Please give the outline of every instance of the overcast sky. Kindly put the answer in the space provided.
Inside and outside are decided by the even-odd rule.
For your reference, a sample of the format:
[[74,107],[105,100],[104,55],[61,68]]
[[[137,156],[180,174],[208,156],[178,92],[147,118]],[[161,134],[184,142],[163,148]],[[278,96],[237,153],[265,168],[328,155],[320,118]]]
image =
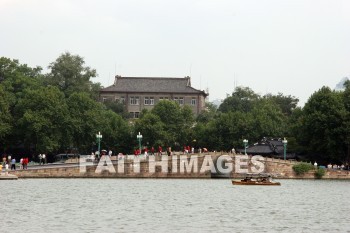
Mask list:
[[324,85],[334,88],[341,78],[350,76],[350,0],[236,0],[173,0],[127,0],[121,1],[89,0],[61,0],[57,1],[45,0],[0,0],[0,56],[16,59],[31,66],[41,66],[45,68],[61,54],[67,51],[84,57],[87,65],[96,69],[99,76],[92,81],[108,86],[112,84],[115,74],[126,76],[184,77],[188,75],[192,77],[192,86],[198,89],[209,88],[210,100],[226,97],[226,93],[232,94],[235,84],[250,87],[259,94],[274,93],[281,92],[286,95],[294,95],[300,99],[300,105],[304,104],[310,95]]

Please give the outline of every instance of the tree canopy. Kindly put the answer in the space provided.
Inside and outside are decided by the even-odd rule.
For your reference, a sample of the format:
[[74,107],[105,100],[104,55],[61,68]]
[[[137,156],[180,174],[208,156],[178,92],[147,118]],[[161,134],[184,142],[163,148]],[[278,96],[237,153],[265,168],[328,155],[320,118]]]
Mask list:
[[85,92],[89,93],[94,90],[94,86],[99,84],[93,84],[90,79],[97,76],[96,70],[91,68],[87,66],[84,66],[85,62],[83,58],[77,55],[71,55],[68,51],[60,56],[53,62],[47,67],[52,71],[47,75],[48,79],[48,83],[57,87],[67,96],[75,92]]

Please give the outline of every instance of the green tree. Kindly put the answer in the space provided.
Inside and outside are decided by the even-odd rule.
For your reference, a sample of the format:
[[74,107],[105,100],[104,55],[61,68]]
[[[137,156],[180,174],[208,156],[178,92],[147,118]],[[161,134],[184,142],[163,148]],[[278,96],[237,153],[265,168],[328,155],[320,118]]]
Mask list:
[[103,134],[103,139],[102,144],[105,148],[113,151],[116,153],[128,153],[132,149],[130,145],[133,139],[130,133],[130,128],[127,122],[119,115],[109,110],[105,110],[101,112],[101,123],[102,121],[101,131]]
[[1,81],[0,85],[4,88],[6,95],[4,96],[9,104],[11,114],[13,114],[14,107],[17,103],[24,95],[24,91],[27,89],[38,89],[41,85],[40,81],[41,73],[41,67],[31,68],[24,64],[20,64],[18,60],[12,60],[1,56],[0,61],[0,77]]
[[296,109],[299,99],[291,95],[285,96],[281,93],[279,93],[276,95],[268,94],[264,96],[264,99],[266,99],[272,102],[272,104],[279,106],[279,107],[284,115],[290,116],[292,113],[294,109]]
[[303,112],[302,123],[298,135],[296,135],[301,145],[305,147],[311,159],[320,159],[327,160],[331,159],[338,162],[344,161],[346,154],[346,124],[345,126],[346,111],[342,99],[342,93],[332,91],[327,87],[322,87],[321,89],[313,94],[305,105]]
[[96,84],[91,83],[90,79],[97,76],[95,69],[91,69],[90,67],[84,66],[85,62],[83,58],[77,55],[71,55],[68,51],[58,57],[55,62],[52,62],[48,68],[52,71],[47,75],[50,84],[57,87],[67,96],[68,96],[75,92],[86,92],[91,93],[92,97],[96,94],[90,92],[93,88],[97,92]]
[[69,118],[68,108],[65,102],[64,95],[56,87],[42,87],[36,90],[27,89],[24,93],[24,98],[20,99],[15,109],[16,115],[20,117],[17,120],[17,128],[16,126],[17,133],[23,140],[24,144],[29,148],[33,143],[37,152],[46,153],[58,150],[64,143],[66,136],[67,138],[66,126],[69,122]]
[[195,122],[193,113],[191,107],[187,105],[185,105],[181,108],[180,117],[181,121],[177,132],[178,132],[177,141],[181,145],[187,144],[191,144],[191,146],[194,146],[196,138],[195,138],[193,133],[193,129]]
[[41,86],[40,79],[41,76],[41,67],[31,68],[24,64],[20,64],[18,60],[12,60],[8,58],[2,57],[0,59],[0,97],[0,126],[0,145],[4,145],[4,150],[18,145],[22,143],[20,137],[22,133],[17,129],[17,120],[22,116],[17,116],[14,110],[19,101],[24,98],[26,91],[30,89],[33,90],[37,89]]
[[345,89],[343,95],[343,100],[346,111],[345,123],[346,131],[346,144],[347,148],[346,157],[346,163],[350,164],[350,82],[348,79],[344,84]]
[[199,122],[205,123],[210,121],[214,119],[215,116],[217,111],[217,107],[213,104],[208,102],[204,104],[206,106],[204,111],[203,111],[197,116],[196,121]]
[[253,107],[253,109],[251,113],[254,117],[253,130],[255,135],[254,140],[258,140],[264,137],[281,137],[287,133],[287,120],[285,116],[278,105],[266,99],[261,101]]
[[303,109],[300,107],[296,107],[298,108],[294,109],[291,115],[288,119],[287,121],[288,129],[288,133],[286,134],[288,138],[288,151],[291,152],[299,154],[304,154],[307,152],[306,147],[307,147],[305,143],[304,144],[300,144],[300,131],[302,130],[304,119],[303,115],[304,115]]
[[[194,119],[192,111],[190,107],[186,106],[180,107],[180,105],[172,101],[168,101],[161,101],[148,113],[144,111],[141,115],[140,122],[137,123],[136,128],[143,131],[148,129],[141,129],[146,126],[141,126],[145,120],[149,121],[149,119],[153,121],[151,126],[156,126],[157,129],[164,128],[158,134],[154,134],[154,136],[150,136],[150,143],[152,140],[156,144],[161,144],[164,146],[175,146],[179,147],[180,145],[189,143],[193,141],[192,129],[194,125]],[[148,116],[143,120],[143,116]],[[150,132],[155,132],[152,130],[147,130]],[[147,115],[150,113],[153,115]],[[158,118],[154,117],[154,115],[158,117]],[[159,118],[160,123],[158,121]]]
[[196,134],[196,138],[200,147],[204,147],[212,150],[227,151],[232,149],[232,147],[238,148],[242,146],[242,139],[246,138],[250,140],[257,137],[254,128],[254,118],[251,113],[247,113],[236,111],[237,112],[220,113],[211,121],[207,123],[198,123],[193,130]]
[[166,145],[173,145],[177,143],[181,143],[178,140],[178,132],[182,130],[182,126],[181,124],[183,120],[181,118],[181,110],[179,104],[176,103],[172,101],[168,101],[164,100],[166,101],[161,101],[157,104],[155,106],[152,110],[151,112],[159,117],[161,121],[165,126],[164,132],[165,130],[165,132],[163,140]]
[[68,107],[71,120],[69,127],[70,127],[70,134],[72,139],[69,147],[77,148],[81,152],[90,152],[93,148],[95,141],[95,134],[101,131],[102,125],[102,118],[101,113],[103,109],[101,104],[95,101],[86,93],[73,93],[67,100]]
[[123,103],[119,103],[121,102],[108,100],[104,102],[103,102],[107,109],[108,109],[118,114],[124,118],[125,119],[127,119],[129,115],[128,110],[127,112],[126,105]]
[[[4,142],[6,137],[11,134],[12,126],[13,121],[12,116],[10,112],[9,103],[7,102],[7,98],[4,96],[7,94],[4,90],[2,86],[0,86],[0,97],[1,95],[0,102],[0,141],[3,142]],[[1,146],[5,146],[7,145],[3,145]]]
[[155,146],[164,145],[167,143],[165,139],[167,136],[165,130],[165,125],[161,120],[159,116],[153,113],[149,112],[146,113],[141,115],[141,117],[135,124],[135,133],[134,137],[136,138],[136,133],[141,132],[143,136],[143,139],[144,145],[149,146]]
[[247,87],[237,87],[231,96],[227,97],[220,106],[218,110],[222,112],[237,111],[243,112],[247,112],[251,111],[255,103],[255,102],[261,97],[257,94],[251,89]]
[[99,131],[104,136],[101,142],[101,146],[105,149],[112,150],[117,153],[121,152],[124,153],[130,150],[129,144],[131,140],[130,135],[130,129],[128,124],[122,117],[110,110],[109,110],[102,104],[93,100],[87,93],[73,93],[67,100],[69,109],[71,122],[70,126],[72,138],[70,146],[78,148],[80,153],[89,153],[97,148],[96,139],[96,135]]

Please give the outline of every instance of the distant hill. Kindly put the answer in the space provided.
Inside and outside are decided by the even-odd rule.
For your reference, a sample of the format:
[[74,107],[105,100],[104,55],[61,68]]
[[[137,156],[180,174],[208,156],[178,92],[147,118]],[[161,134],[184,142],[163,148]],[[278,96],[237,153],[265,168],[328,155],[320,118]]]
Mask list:
[[350,79],[347,77],[343,77],[345,78],[342,78],[340,82],[336,85],[334,89],[338,91],[343,90],[344,90],[344,86],[343,85],[345,82],[346,81]]

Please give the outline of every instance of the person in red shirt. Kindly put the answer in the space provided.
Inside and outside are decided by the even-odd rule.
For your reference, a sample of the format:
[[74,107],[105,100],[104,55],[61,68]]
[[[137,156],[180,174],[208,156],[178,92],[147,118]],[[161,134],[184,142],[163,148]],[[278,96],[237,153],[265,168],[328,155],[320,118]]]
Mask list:
[[151,154],[154,155],[154,147],[152,146],[151,150]]
[[23,169],[26,169],[27,163],[27,158],[23,158],[22,164],[23,162],[22,166],[23,164]]
[[158,148],[159,156],[163,155],[162,154],[162,147],[160,145]]

